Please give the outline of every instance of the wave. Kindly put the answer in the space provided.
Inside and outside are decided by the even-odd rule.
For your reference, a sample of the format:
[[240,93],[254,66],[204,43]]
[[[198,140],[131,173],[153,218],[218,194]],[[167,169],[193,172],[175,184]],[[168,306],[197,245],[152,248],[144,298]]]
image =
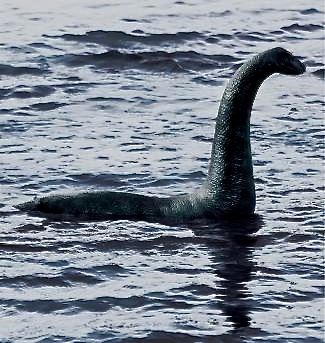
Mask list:
[[[79,34],[72,34],[68,33],[61,35],[44,35],[44,37],[57,39],[61,39],[74,42],[100,45],[110,49],[125,49],[130,50],[134,49],[162,47],[174,47],[186,43],[192,43],[212,45],[213,44],[222,44],[222,42],[237,39],[240,41],[261,42],[277,42],[277,36],[287,33],[311,32],[321,30],[323,26],[315,24],[303,24],[295,23],[290,25],[281,27],[281,29],[275,30],[267,33],[265,32],[252,31],[244,32],[240,31],[229,33],[219,33],[191,31],[187,32],[165,33],[147,33],[142,30],[135,30],[131,33],[127,33],[122,31],[111,31],[97,30]],[[313,8],[302,13],[303,14],[311,14],[316,13]],[[295,38],[298,39],[298,37],[290,37],[291,40]]]
[[54,102],[50,101],[51,102],[37,103],[33,104],[26,108],[22,108],[25,109],[30,109],[36,111],[49,111],[68,105],[65,103]]
[[287,26],[280,27],[282,28],[280,29],[290,32],[302,31],[311,32],[319,30],[323,30],[323,28],[321,25],[313,24],[302,25],[295,23],[294,24]]
[[325,12],[321,11],[320,11],[314,8],[308,8],[310,9],[306,9],[299,12],[304,15],[315,14],[320,14]]
[[120,31],[111,31],[97,30],[87,32],[84,34],[65,34],[57,36],[51,36],[45,35],[45,37],[54,38],[61,38],[68,41],[84,42],[97,44],[109,47],[129,48],[135,45],[144,45],[148,46],[157,45],[164,45],[177,44],[188,41],[197,40],[205,40],[209,37],[201,33],[195,31],[189,32],[178,32],[174,34],[165,33],[159,34],[146,34],[141,30],[137,30],[130,34]]
[[55,92],[55,88],[51,86],[43,85],[38,85],[31,87],[23,85],[20,85],[14,88],[0,89],[0,99],[11,98],[17,98],[21,99],[32,98],[37,98],[46,97],[50,95]]
[[325,80],[325,69],[321,69],[317,70],[311,73],[314,75],[319,78],[323,80]]
[[163,51],[149,52],[124,52],[116,50],[112,50],[102,53],[76,54],[68,54],[57,57],[59,62],[72,67],[77,67],[87,65],[94,66],[95,68],[106,69],[114,71],[129,69],[138,69],[157,72],[177,72],[196,71],[214,69],[223,67],[223,68],[231,66],[241,59],[228,55],[211,55],[203,54],[193,51],[187,51],[167,52]]
[[234,37],[240,39],[240,40],[256,42],[274,42],[274,39],[269,37],[266,35],[262,33],[258,32],[246,32],[244,33],[240,32],[236,32],[232,38]]
[[74,182],[76,182],[79,184],[86,185],[90,185],[100,187],[117,187],[126,186],[126,181],[122,178],[126,176],[124,175],[125,176],[118,174],[97,174],[86,173],[82,174],[72,174],[68,175],[68,178]]
[[33,75],[38,76],[43,75],[48,72],[46,71],[35,67],[17,66],[13,66],[6,64],[0,64],[0,75],[9,76],[14,76],[29,75]]
[[106,296],[99,297],[92,299],[73,299],[69,300],[51,299],[25,300],[21,300],[19,301],[11,299],[2,300],[5,306],[12,307],[19,311],[33,312],[47,314],[62,310],[63,310],[67,313],[73,313],[85,311],[90,312],[106,312],[114,307],[118,307],[126,309],[137,309],[145,307],[149,310],[165,309],[171,307],[179,309],[191,309],[196,305],[181,299],[173,300],[152,298],[149,296],[138,296],[134,295],[128,297],[122,298]]

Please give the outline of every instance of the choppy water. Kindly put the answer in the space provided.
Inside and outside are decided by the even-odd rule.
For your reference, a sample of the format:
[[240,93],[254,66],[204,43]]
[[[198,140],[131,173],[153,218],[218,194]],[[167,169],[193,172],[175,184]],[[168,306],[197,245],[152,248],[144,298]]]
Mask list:
[[[323,193],[322,166],[324,142],[323,116],[324,94],[323,27],[324,13],[321,1],[179,1],[99,1],[34,1],[2,0],[0,16],[1,79],[0,88],[0,251],[0,341],[5,342],[310,342],[323,342]],[[218,103],[226,81],[238,66],[251,55],[275,46],[282,46],[300,57],[308,67],[306,74],[298,77],[275,76],[266,81],[258,95],[252,117],[252,142],[257,192],[257,218],[249,222],[194,223],[187,226],[166,226],[141,222],[120,221],[81,223],[57,222],[29,216],[15,210],[14,205],[51,192],[107,189],[166,195],[186,193],[200,186],[206,176]]]

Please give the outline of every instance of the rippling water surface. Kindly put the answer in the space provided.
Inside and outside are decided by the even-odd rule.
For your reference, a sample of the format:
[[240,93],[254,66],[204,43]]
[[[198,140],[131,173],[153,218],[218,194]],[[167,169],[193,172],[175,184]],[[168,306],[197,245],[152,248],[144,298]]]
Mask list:
[[[5,1],[1,2],[0,41],[1,54],[0,75],[0,186],[0,337],[2,342],[317,342],[323,342],[323,236],[322,169],[324,134],[322,119],[324,100],[323,27],[324,14],[321,1],[207,1],[101,0],[85,1]],[[160,195],[182,194],[200,187],[206,176],[218,103],[226,82],[242,62],[254,54],[275,46],[281,46],[293,52],[307,64],[307,72],[300,77],[274,76],[265,82],[257,97],[252,116],[252,143],[257,193],[257,218],[244,222],[194,223],[190,225],[174,226],[125,221],[89,222],[59,222],[29,216],[15,209],[14,205],[43,194],[108,189]]]

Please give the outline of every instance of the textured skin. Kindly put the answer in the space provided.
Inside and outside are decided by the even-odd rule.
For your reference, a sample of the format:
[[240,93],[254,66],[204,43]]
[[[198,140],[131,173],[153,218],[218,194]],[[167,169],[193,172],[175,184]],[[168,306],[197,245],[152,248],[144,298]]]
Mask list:
[[116,219],[129,218],[141,220],[164,222],[168,219],[176,221],[181,221],[199,218],[212,218],[224,215],[250,215],[254,213],[255,207],[255,191],[250,140],[250,119],[252,106],[259,87],[267,77],[276,72],[291,75],[298,75],[305,71],[304,65],[287,51],[281,48],[274,48],[255,56],[243,65],[235,74],[226,87],[221,101],[217,118],[208,176],[206,183],[199,192],[183,196],[164,198],[127,193],[113,192],[105,192],[83,193],[67,196],[51,196],[35,200],[18,206],[19,209],[27,211],[38,211],[46,214],[72,216],[83,219]]

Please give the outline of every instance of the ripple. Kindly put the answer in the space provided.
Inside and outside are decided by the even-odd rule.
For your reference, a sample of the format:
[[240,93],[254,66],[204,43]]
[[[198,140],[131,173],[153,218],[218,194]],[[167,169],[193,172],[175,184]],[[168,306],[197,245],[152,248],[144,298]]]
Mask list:
[[[15,307],[17,310],[22,311],[42,313],[50,313],[59,311],[63,311],[67,313],[76,313],[85,311],[94,312],[105,312],[117,306],[121,308],[130,309],[142,308],[145,307],[149,309],[154,309],[156,310],[165,308],[184,309],[193,308],[195,305],[176,299],[175,300],[159,299],[155,297],[155,301],[152,305],[153,298],[145,296],[115,297],[104,296],[106,297],[98,297],[94,299],[72,299],[68,301],[62,300],[54,300],[50,299],[44,300],[41,299],[37,300],[22,300],[18,301],[12,300],[2,300],[5,305],[9,307]],[[48,286],[66,287],[66,283],[62,283],[55,278],[42,278],[48,280],[52,279]],[[34,280],[35,284],[31,286],[38,285],[36,277]],[[29,278],[26,277],[21,279],[27,280]]]
[[254,32],[246,33],[236,32],[235,35],[235,37],[239,38],[240,40],[256,42],[272,42],[275,40],[273,39],[268,37],[264,34],[262,34],[258,32]]
[[0,75],[11,76],[31,75],[39,76],[42,75],[46,74],[48,72],[47,70],[43,70],[39,68],[22,66],[13,66],[5,64],[0,64]]
[[47,230],[43,226],[31,224],[26,224],[21,226],[20,226],[16,228],[16,231],[19,232],[38,232]]
[[23,85],[22,85],[12,88],[4,89],[0,90],[0,99],[19,98],[17,99],[37,98],[46,97],[50,95],[55,92],[55,88],[51,86],[43,85],[37,85],[32,87]]
[[315,14],[320,14],[324,12],[318,10],[314,8],[308,8],[310,9],[306,9],[299,12],[304,15]]
[[[73,181],[77,182],[81,185],[94,185],[102,187],[118,187],[126,185],[127,181],[126,179],[126,175],[116,174],[95,174],[85,173],[83,174],[72,174],[68,175],[68,178],[72,179]],[[133,177],[135,175],[130,173],[129,177]]]
[[120,31],[109,31],[97,30],[87,32],[84,34],[66,34],[59,36],[45,36],[52,38],[61,38],[65,40],[72,41],[92,43],[98,44],[114,48],[126,48],[130,49],[132,46],[145,45],[153,46],[154,45],[158,46],[163,45],[178,44],[183,42],[201,39],[206,39],[205,35],[195,31],[191,32],[179,32],[171,34],[166,33],[156,34],[147,34],[140,30],[133,31],[131,34]]
[[23,276],[10,277],[0,278],[0,287],[4,287],[8,286],[15,287],[42,287],[46,286],[55,287],[68,287],[69,283],[60,276],[56,276],[48,277],[50,276],[27,275],[21,275]]
[[36,245],[30,244],[18,243],[0,242],[0,250],[4,251],[13,252],[42,252],[56,250],[58,249],[54,246],[46,245]]
[[[228,10],[225,4],[214,9],[208,1],[172,1],[174,8],[161,1],[124,2],[93,0],[91,7],[75,0],[73,7],[66,1],[64,8],[57,2],[37,6],[37,10],[3,4],[1,77],[0,100],[0,162],[3,172],[0,176],[0,245],[1,339],[5,342],[33,341],[38,342],[171,342],[267,342],[282,343],[289,340],[322,342],[323,228],[322,176],[323,144],[322,118],[324,66],[321,47],[322,10],[302,1],[292,10],[281,0],[266,8],[258,2],[236,1],[236,10]],[[182,194],[201,185],[206,176],[212,141],[215,112],[225,84],[242,62],[257,52],[279,44],[301,55],[309,70],[303,77],[271,77],[258,95],[252,118],[252,142],[258,213],[262,215],[261,223],[249,225],[242,219],[214,223],[199,221],[186,225],[166,225],[129,221],[84,221],[71,218],[35,217],[14,209],[13,205],[53,192],[73,193],[80,190],[104,189],[165,195]],[[39,22],[32,21],[37,15]]]
[[296,23],[286,26],[281,27],[281,29],[289,32],[293,32],[302,31],[311,32],[319,30],[323,30],[323,28],[321,25],[313,24],[309,24],[303,25]]
[[325,80],[325,69],[321,69],[317,70],[311,73],[314,75],[319,78],[323,80]]
[[104,53],[94,54],[68,54],[64,56],[58,57],[58,61],[68,66],[75,67],[87,65],[91,65],[97,68],[114,70],[133,69],[142,69],[147,71],[175,73],[194,70],[195,71],[221,68],[219,67],[225,68],[234,62],[238,61],[238,58],[228,55],[207,55],[198,53],[194,51],[187,51],[167,52],[163,51],[149,52],[130,53],[112,50]]
[[50,111],[67,105],[66,103],[50,102],[44,102],[42,103],[38,103],[31,105],[30,106],[26,108],[21,108],[24,109],[29,109],[37,111]]

